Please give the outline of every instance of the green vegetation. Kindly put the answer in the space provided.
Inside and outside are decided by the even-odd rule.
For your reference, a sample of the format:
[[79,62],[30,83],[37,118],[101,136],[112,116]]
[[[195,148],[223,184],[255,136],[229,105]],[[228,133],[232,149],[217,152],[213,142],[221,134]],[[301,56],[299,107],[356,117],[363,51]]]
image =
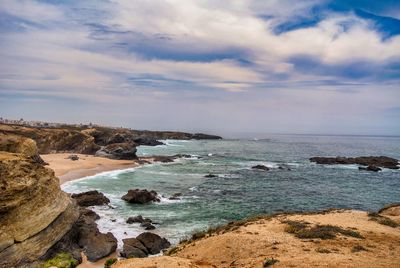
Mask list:
[[360,245],[357,245],[355,246],[351,249],[352,254],[353,253],[354,253],[362,251],[368,251],[366,248]]
[[266,259],[263,264],[263,267],[268,267],[273,265],[279,261],[279,260],[272,258],[268,259]]
[[77,266],[78,265],[78,261],[71,256],[71,254],[67,253],[59,253],[53,258],[46,261],[44,265],[44,268],[54,267],[61,268],[73,268]]
[[116,263],[117,261],[117,259],[115,258],[111,258],[107,260],[104,265],[104,268],[110,268],[112,264]]
[[368,215],[370,219],[371,220],[383,225],[389,226],[390,227],[395,228],[400,226],[400,224],[399,224],[387,217],[379,215],[380,214],[373,212],[369,212]]
[[286,232],[294,234],[297,237],[303,239],[335,239],[337,234],[341,234],[347,236],[358,238],[365,238],[361,234],[357,232],[352,230],[344,229],[338,226],[328,225],[318,225],[311,227],[309,223],[300,221],[284,221],[288,225],[285,229]]

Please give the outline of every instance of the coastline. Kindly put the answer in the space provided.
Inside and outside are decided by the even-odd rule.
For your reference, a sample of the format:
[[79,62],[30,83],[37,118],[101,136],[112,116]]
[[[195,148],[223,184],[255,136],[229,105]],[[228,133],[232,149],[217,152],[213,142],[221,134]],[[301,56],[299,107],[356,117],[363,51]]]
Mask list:
[[55,172],[55,176],[59,178],[61,185],[67,182],[79,179],[84,177],[91,176],[95,175],[102,172],[131,168],[141,166],[137,160],[117,160],[100,157],[96,157],[92,155],[76,154],[79,158],[79,159],[75,161],[68,159],[69,153],[56,153],[54,154],[44,154],[40,156],[50,165],[46,166],[51,169]]

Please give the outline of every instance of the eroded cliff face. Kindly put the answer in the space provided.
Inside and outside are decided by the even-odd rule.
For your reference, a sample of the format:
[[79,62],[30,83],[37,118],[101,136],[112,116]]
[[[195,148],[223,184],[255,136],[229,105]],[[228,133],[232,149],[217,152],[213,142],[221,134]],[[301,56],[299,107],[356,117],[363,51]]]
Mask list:
[[[55,177],[54,172],[36,161],[28,154],[18,154],[6,152],[0,152],[0,267],[14,267],[23,266],[33,262],[43,255],[59,240],[68,232],[79,217],[78,209],[69,196],[60,189],[58,178]],[[34,141],[31,148],[28,146],[27,150],[34,150]]]

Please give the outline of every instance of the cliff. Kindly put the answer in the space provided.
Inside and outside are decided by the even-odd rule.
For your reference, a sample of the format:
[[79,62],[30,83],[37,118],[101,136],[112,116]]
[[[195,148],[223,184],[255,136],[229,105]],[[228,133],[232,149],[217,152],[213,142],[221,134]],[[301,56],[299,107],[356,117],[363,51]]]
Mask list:
[[140,145],[149,145],[151,146],[163,144],[157,140],[164,139],[181,139],[185,140],[192,139],[222,139],[218,136],[197,133],[199,134],[193,134],[181,132],[159,131],[141,131],[122,128],[118,128],[96,127],[92,128],[86,127],[74,127],[66,125],[59,128],[42,128],[28,127],[16,125],[8,125],[0,124],[0,135],[15,136],[29,138],[36,142],[38,149],[38,153],[42,154],[68,152],[75,153],[90,154],[115,159],[132,159],[136,158],[136,147]]
[[209,268],[214,267],[223,268],[233,267],[248,268],[279,267],[399,267],[400,259],[400,205],[388,207],[378,213],[368,213],[363,211],[345,210],[331,210],[318,213],[300,214],[283,214],[272,216],[259,217],[251,220],[231,223],[227,225],[207,232],[195,234],[191,240],[183,242],[168,252],[166,256],[140,259],[136,258],[118,261],[112,268],[143,268],[158,267],[173,268],[177,267],[188,268]]
[[54,172],[33,160],[29,155],[0,152],[0,267],[16,267],[25,265],[33,262],[43,255],[59,240],[69,231],[78,218],[79,214],[78,210],[68,195],[60,190],[59,181],[54,175]]

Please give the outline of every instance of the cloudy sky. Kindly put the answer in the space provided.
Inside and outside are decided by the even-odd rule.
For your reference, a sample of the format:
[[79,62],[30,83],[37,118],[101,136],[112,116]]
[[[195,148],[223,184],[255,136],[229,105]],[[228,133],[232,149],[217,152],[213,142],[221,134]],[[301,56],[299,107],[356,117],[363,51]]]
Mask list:
[[90,122],[141,129],[204,131],[222,134],[250,132],[268,133],[373,134],[400,135],[400,1],[324,0],[196,0],[64,0],[0,0],[0,116],[61,122]]

